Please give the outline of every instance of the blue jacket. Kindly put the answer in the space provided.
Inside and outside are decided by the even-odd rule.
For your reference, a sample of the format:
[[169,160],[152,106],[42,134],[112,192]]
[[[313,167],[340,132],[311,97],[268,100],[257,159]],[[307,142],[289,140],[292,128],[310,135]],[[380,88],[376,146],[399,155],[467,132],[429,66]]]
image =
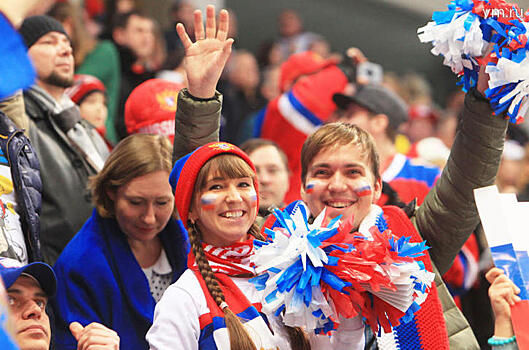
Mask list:
[[[155,301],[151,295],[147,279],[132,252],[124,234],[120,230],[116,220],[103,218],[95,211],[79,232],[70,242],[61,254],[54,267],[58,282],[57,295],[52,302],[55,320],[54,341],[56,348],[62,350],[77,349],[77,343],[69,331],[68,326],[70,322],[77,321],[85,326],[92,322],[98,322],[116,331],[120,337],[120,348],[126,350],[149,349],[145,336],[152,323],[155,306]],[[171,219],[165,229],[159,234],[168,259],[173,269],[173,283],[179,277],[186,267],[189,245],[176,220]]]
[[42,259],[40,240],[40,221],[42,184],[40,176],[40,166],[36,153],[29,140],[24,134],[23,130],[19,130],[11,120],[4,114],[0,111],[0,154],[8,162],[11,172],[18,207],[17,212],[20,216],[29,262],[41,261]]

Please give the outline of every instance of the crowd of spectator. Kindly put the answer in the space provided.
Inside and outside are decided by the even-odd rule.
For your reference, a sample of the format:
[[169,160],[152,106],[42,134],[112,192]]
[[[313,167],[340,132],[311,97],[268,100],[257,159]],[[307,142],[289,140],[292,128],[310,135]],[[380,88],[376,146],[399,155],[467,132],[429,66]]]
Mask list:
[[[490,112],[480,87],[466,94],[454,91],[445,103],[435,103],[432,84],[420,74],[384,72],[380,80],[363,81],[358,69],[369,61],[358,47],[336,54],[324,36],[304,30],[301,14],[285,8],[277,18],[278,37],[262,43],[256,54],[236,44],[237,14],[232,10],[216,12],[209,5],[204,28],[202,14],[191,1],[176,1],[170,8],[171,25],[164,29],[133,0],[37,1],[27,0],[18,8],[10,0],[0,7],[0,17],[16,28],[35,71],[35,83],[0,99],[0,269],[15,324],[13,337],[20,349],[157,349],[190,346],[189,339],[168,340],[171,331],[182,331],[171,308],[191,312],[179,303],[180,293],[203,276],[207,283],[201,289],[215,300],[192,300],[206,308],[218,308],[228,324],[231,314],[217,283],[225,283],[209,266],[205,243],[231,244],[230,239],[218,240],[203,234],[215,230],[215,221],[196,199],[210,193],[194,183],[206,183],[211,176],[223,177],[220,187],[229,202],[229,188],[236,187],[246,212],[253,206],[254,187],[258,211],[241,234],[254,233],[253,225],[270,226],[274,210],[302,198],[314,216],[325,206],[341,213],[348,201],[326,201],[319,182],[331,182],[331,168],[357,149],[337,139],[333,142],[343,147],[331,150],[330,138],[339,132],[361,138],[362,156],[350,156],[351,162],[371,161],[366,177],[373,182],[372,204],[399,206],[423,238],[432,241],[431,263],[440,274],[437,289],[444,310],[453,306],[452,320],[464,320],[455,327],[444,314],[451,349],[485,349],[490,335],[511,339],[510,315],[504,304],[518,301],[516,288],[493,265],[475,209],[466,209],[461,194],[449,186],[444,176],[472,191],[469,184],[479,167],[462,176],[449,159],[452,150],[463,152],[457,138],[468,137],[464,121]],[[492,149],[502,149],[505,128],[507,140],[502,153],[482,154],[484,170],[477,184],[494,181],[501,192],[517,193],[519,200],[529,200],[529,128],[524,125],[501,125],[499,119],[489,125],[498,136]],[[287,328],[288,334],[277,334],[277,324],[271,325],[271,340],[293,344],[298,330]],[[221,141],[234,145],[232,150],[208,151],[205,143]],[[311,166],[323,155],[330,160],[320,177]],[[440,228],[444,213],[458,209],[464,213]],[[196,318],[202,347],[213,341]],[[330,346],[308,337],[300,348]],[[220,153],[227,165],[204,165]],[[377,349],[367,341],[377,336],[361,331],[367,349]],[[233,178],[253,178],[241,190]],[[330,185],[347,191],[348,179]],[[343,132],[344,124],[355,124],[354,131]],[[439,237],[443,235],[453,240],[447,244]],[[199,270],[191,270],[195,258]],[[366,155],[372,147],[377,156]],[[170,297],[161,299],[168,287]],[[243,290],[247,281],[237,282]]]

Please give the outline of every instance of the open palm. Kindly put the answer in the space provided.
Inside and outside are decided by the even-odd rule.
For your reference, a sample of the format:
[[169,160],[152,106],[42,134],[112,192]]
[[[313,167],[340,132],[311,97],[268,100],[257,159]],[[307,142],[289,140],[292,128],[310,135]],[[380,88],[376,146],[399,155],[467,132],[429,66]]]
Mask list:
[[219,24],[218,31],[216,30],[215,15],[215,11],[213,5],[208,5],[206,12],[206,26],[205,31],[202,21],[202,15],[200,10],[195,11],[194,18],[195,35],[196,41],[193,43],[186,32],[184,25],[179,23],[176,28],[185,50],[185,68],[187,76],[189,93],[194,96],[200,98],[210,98],[214,96],[216,86],[219,79],[230,54],[233,40],[227,38],[229,23],[229,16],[227,10],[222,10],[219,15]]

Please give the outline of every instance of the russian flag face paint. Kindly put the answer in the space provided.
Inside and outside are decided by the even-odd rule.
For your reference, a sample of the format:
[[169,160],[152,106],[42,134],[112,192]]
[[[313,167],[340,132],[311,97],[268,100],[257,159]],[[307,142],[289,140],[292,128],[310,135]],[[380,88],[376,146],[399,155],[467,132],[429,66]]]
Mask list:
[[205,193],[207,194],[202,195],[200,200],[202,209],[210,211],[215,209],[215,205],[217,201],[218,197],[217,195],[209,193]]
[[314,183],[308,183],[305,190],[306,193],[309,194],[313,193],[314,189]]
[[257,194],[254,189],[249,192],[249,195],[252,207],[256,207],[257,205]]
[[372,194],[372,190],[371,186],[367,183],[363,181],[358,184],[359,185],[355,188],[355,192],[359,198],[360,197],[368,196]]

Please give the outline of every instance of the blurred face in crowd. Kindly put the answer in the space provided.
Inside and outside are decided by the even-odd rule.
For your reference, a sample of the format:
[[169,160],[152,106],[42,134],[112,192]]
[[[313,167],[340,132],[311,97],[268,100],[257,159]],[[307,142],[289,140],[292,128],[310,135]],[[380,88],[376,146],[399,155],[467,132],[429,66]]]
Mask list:
[[72,85],[74,72],[74,61],[71,44],[67,36],[58,32],[49,32],[38,39],[28,50],[28,54],[33,63],[37,73],[38,82],[41,84],[62,87],[66,88]]
[[302,31],[302,23],[300,18],[296,12],[292,10],[288,10],[283,12],[282,12],[279,18],[279,26],[280,34],[284,37],[289,37],[297,34]]
[[259,184],[259,191],[260,201],[259,205],[261,209],[266,209],[272,206],[280,208],[283,203],[284,197],[289,187],[289,173],[286,165],[276,147],[270,145],[266,145],[255,150],[248,156],[254,164],[257,172],[257,176]]
[[107,118],[108,110],[107,111],[106,98],[103,92],[96,91],[91,93],[83,99],[82,103],[79,105],[81,116],[92,124],[94,127],[99,128],[103,127]]
[[133,0],[118,0],[116,3],[116,13],[126,13],[134,10],[136,6]]
[[152,55],[155,48],[154,23],[150,18],[147,18],[136,15],[131,15],[128,20],[126,27],[123,29],[118,29],[116,38],[118,43],[131,49],[139,59],[147,59]]
[[126,184],[118,188],[117,192],[111,192],[107,195],[114,201],[116,219],[121,230],[127,237],[129,241],[140,241],[145,242],[153,240],[165,227],[172,216],[174,205],[174,199],[171,187],[168,181],[169,176],[169,172],[161,170],[141,176],[135,178]]
[[230,80],[233,84],[237,86],[243,90],[251,90],[256,89],[259,83],[259,70],[257,62],[253,54],[246,52],[237,54],[236,55],[230,73]]
[[289,186],[288,176],[289,176],[287,165],[279,153],[276,147],[269,145],[257,149],[248,155],[257,170],[257,179],[259,182],[259,208],[266,209],[272,206],[277,207],[281,207]]
[[431,119],[427,118],[418,118],[420,119],[415,119],[407,121],[407,127],[405,127],[405,132],[411,142],[414,143],[419,141],[425,138],[434,136],[435,132],[435,124]]
[[382,185],[380,179],[376,181],[367,156],[360,146],[353,144],[324,148],[317,154],[309,164],[306,179],[302,189],[301,196],[315,217],[323,210],[327,209],[326,216],[332,218],[341,215],[345,218],[354,217],[354,225],[356,229],[369,212],[371,204],[376,202],[380,196]]
[[45,311],[48,300],[47,296],[35,279],[29,276],[22,274],[13,284],[8,290],[8,298],[10,314],[10,325],[14,332],[14,337],[16,342],[21,350],[49,350],[51,333],[49,319]]
[[371,134],[371,127],[370,118],[372,114],[368,109],[362,107],[355,104],[351,103],[348,107],[346,111],[340,115],[337,121],[346,123],[350,124],[354,124],[367,131]]

